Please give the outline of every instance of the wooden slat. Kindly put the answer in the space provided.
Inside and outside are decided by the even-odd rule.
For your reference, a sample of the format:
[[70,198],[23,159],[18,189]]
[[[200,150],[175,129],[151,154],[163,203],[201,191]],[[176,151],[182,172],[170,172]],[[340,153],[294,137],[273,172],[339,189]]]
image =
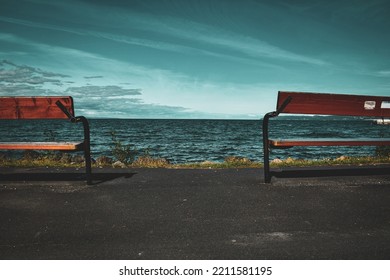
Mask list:
[[333,115],[350,116],[388,117],[390,117],[390,96],[380,96],[354,95],[342,94],[320,93],[294,92],[282,92],[281,90],[278,94],[277,109],[283,104],[284,100],[290,96],[293,97],[291,101],[285,108],[282,113],[305,114]]
[[273,140],[269,140],[270,146],[274,148],[282,148],[298,146],[390,146],[390,138],[373,139],[367,138],[360,138],[356,139],[342,138],[337,139],[333,138],[308,138],[306,139],[289,139]]
[[0,150],[53,150],[74,151],[79,151],[83,149],[83,142],[0,142]]
[[67,117],[55,103],[59,100],[68,110],[74,116],[73,98],[69,96],[54,96],[52,97],[0,97],[0,119],[67,119]]

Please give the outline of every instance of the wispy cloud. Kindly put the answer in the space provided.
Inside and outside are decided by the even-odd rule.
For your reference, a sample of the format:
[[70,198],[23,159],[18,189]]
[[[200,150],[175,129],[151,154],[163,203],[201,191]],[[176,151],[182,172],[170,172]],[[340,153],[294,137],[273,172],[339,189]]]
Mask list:
[[70,87],[65,90],[66,93],[69,93],[73,95],[83,95],[91,97],[94,96],[104,97],[105,96],[109,99],[113,99],[117,97],[121,97],[125,99],[129,97],[134,98],[134,96],[141,95],[141,89],[130,89],[112,85],[108,85],[106,86],[86,86],[74,87]]
[[[208,113],[192,109],[182,106],[176,106],[147,102],[142,99],[142,89],[115,85],[87,85],[66,87],[60,78],[72,78],[67,75],[42,70],[34,67],[23,65],[19,65],[10,61],[0,61],[0,95],[21,96],[70,95],[74,97],[76,105],[76,111],[78,115],[84,115],[88,117],[111,118],[217,118],[223,116],[215,113]],[[51,88],[50,85],[57,85],[61,83],[62,87]],[[58,80],[44,77],[58,77]],[[236,117],[240,115],[230,114],[231,117]],[[33,80],[37,82],[30,82]]]
[[377,71],[375,74],[376,76],[381,77],[390,78],[390,70],[383,70],[381,71]]
[[328,63],[322,60],[294,53],[276,46],[270,44],[266,42],[256,39],[247,37],[235,36],[231,36],[227,35],[223,38],[222,36],[218,37],[208,35],[204,36],[197,36],[197,39],[205,43],[209,43],[231,49],[249,56],[260,59],[261,58],[270,58],[287,61],[305,63],[317,65],[328,65]]
[[91,79],[100,79],[104,77],[105,76],[98,75],[100,76],[85,76],[84,78],[88,80]]
[[[213,50],[207,47],[200,47],[196,48],[191,46],[191,43],[187,42],[188,45],[176,43],[165,42],[161,40],[153,40],[120,34],[89,30],[85,30],[81,28],[68,28],[52,24],[42,23],[38,23],[26,20],[23,20],[5,17],[0,16],[0,21],[1,21],[37,28],[69,33],[77,35],[88,36],[125,44],[150,48],[158,50],[184,54],[209,56],[236,61],[243,63],[260,65],[264,67],[279,68],[280,67],[271,63],[258,60],[256,61],[248,57],[240,57],[236,55],[231,55],[218,51]],[[257,56],[261,53],[257,50],[251,52],[245,51],[252,56]],[[201,41],[208,44],[215,38],[210,37],[210,40],[204,37]],[[194,33],[194,37],[185,35],[186,39],[193,39],[197,37]],[[11,40],[12,37],[5,38],[3,33],[3,39]],[[219,42],[216,45],[222,46],[225,45]],[[244,45],[240,48],[244,50]]]
[[83,35],[86,33],[84,32],[77,31],[79,30],[75,28],[68,28],[64,26],[61,26],[52,24],[42,23],[34,21],[27,20],[15,18],[0,16],[0,21],[26,26],[30,27],[43,29],[47,29],[65,32],[71,33],[79,35]]
[[169,106],[154,104],[148,104],[142,101],[141,97],[141,89],[133,89],[110,85],[112,86],[84,86],[67,88],[64,92],[67,95],[74,96],[77,101],[80,108],[78,111],[83,114],[85,113],[92,117],[105,117],[128,118],[161,118],[184,117],[190,110],[186,108],[177,106]]
[[328,65],[328,63],[323,60],[292,52],[259,39],[235,33],[232,33],[219,28],[207,26],[208,25],[171,18],[162,24],[151,19],[144,25],[141,27],[146,29],[155,30],[168,36],[174,36],[182,40],[184,39],[197,44],[201,43],[206,48],[213,48],[218,47],[228,51],[232,51],[245,56],[259,59],[270,58],[284,61],[305,63],[317,65]]
[[[197,49],[202,49],[205,54],[210,54],[217,53],[216,46],[220,52],[224,53],[224,49],[228,51],[234,51],[242,55],[260,59],[265,58],[270,58],[289,61],[319,65],[328,65],[328,63],[320,59],[314,58],[304,55],[295,53],[261,40],[231,32],[218,28],[199,23],[181,19],[169,17],[156,19],[152,16],[136,14],[132,14],[121,12],[118,18],[133,23],[131,26],[154,33],[162,34],[170,38],[174,37],[184,44],[186,42],[191,46],[197,46]],[[159,42],[150,42],[143,40],[134,40],[124,39],[128,42],[146,44],[151,47],[162,48],[186,52],[194,50],[194,47],[184,47],[180,45],[167,44]],[[113,40],[118,38],[111,37]]]
[[[186,54],[197,54],[239,60],[248,63],[261,63],[265,66],[273,66],[269,61],[262,61],[266,59],[273,59],[283,61],[319,65],[327,65],[328,63],[320,59],[293,52],[260,39],[234,33],[215,27],[179,18],[165,17],[161,16],[157,18],[150,14],[143,14],[121,9],[111,9],[107,18],[107,7],[103,8],[98,6],[88,5],[80,2],[78,3],[79,10],[75,10],[71,5],[56,3],[58,7],[75,16],[80,20],[81,10],[88,11],[88,22],[94,22],[95,28],[86,30],[81,27],[76,28],[50,23],[33,22],[28,20],[5,17],[0,17],[1,21],[37,28],[41,28],[87,36],[102,38],[121,43],[146,47],[164,51],[176,52]],[[147,31],[151,36],[144,38],[135,36],[134,31],[130,37],[122,32],[126,26],[131,30]],[[110,32],[103,32],[102,29],[110,29]]]
[[[28,47],[30,55],[33,54],[36,59],[42,58],[46,58],[45,61],[40,61],[46,63],[52,61],[57,65],[61,65],[63,73],[70,71],[78,74],[82,73],[81,77],[95,76],[106,77],[110,74],[116,76],[124,73],[125,72],[129,75],[133,75],[143,77],[147,77],[160,76],[162,72],[167,73],[169,71],[148,68],[138,65],[132,64],[128,62],[120,61],[106,57],[101,55],[72,48],[50,45],[33,41],[14,35],[0,32],[0,41]],[[106,75],[95,75],[95,73],[103,73]],[[75,62],[77,62],[77,68],[73,67]],[[62,74],[64,78],[70,76]],[[73,80],[76,78],[72,75]],[[47,59],[49,56],[50,60]],[[94,73],[94,75],[89,74]]]
[[0,79],[1,83],[9,84],[12,85],[16,83],[21,83],[33,85],[43,85],[47,83],[58,85],[62,85],[63,83],[62,79],[57,78],[66,78],[70,76],[46,71],[36,68],[24,65],[18,65],[6,60],[2,60],[4,61],[0,61]]

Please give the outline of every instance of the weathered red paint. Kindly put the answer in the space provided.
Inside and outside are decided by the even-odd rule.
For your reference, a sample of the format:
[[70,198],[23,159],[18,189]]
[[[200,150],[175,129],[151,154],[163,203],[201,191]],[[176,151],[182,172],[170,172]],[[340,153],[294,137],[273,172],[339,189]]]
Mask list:
[[68,110],[74,116],[74,110],[73,101],[72,97],[68,96],[54,96],[52,97],[0,97],[0,119],[66,119],[68,118],[64,113],[55,103],[59,100]]
[[354,116],[383,117],[390,117],[390,96],[371,96],[357,95],[339,94],[296,92],[289,92],[279,91],[278,95],[277,110],[289,96],[293,96],[290,102],[281,113],[304,114],[327,115]]

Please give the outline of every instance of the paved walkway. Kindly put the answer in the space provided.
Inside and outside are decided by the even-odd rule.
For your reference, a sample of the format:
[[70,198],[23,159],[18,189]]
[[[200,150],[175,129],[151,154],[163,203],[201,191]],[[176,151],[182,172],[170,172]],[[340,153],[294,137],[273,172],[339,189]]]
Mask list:
[[0,168],[0,259],[7,259],[388,259],[390,255],[390,175],[298,178],[274,178],[272,184],[263,184],[262,169],[187,170],[183,169],[95,169],[95,185],[88,186],[80,180],[80,171],[47,169],[14,169]]

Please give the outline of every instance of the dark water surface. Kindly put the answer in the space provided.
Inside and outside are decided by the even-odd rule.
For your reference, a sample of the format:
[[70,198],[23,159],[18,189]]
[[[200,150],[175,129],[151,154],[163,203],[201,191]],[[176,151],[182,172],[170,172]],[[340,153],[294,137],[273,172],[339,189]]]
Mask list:
[[[90,119],[91,133],[91,144],[92,154],[95,158],[101,155],[111,156],[112,130],[123,144],[133,144],[137,150],[141,151],[147,149],[152,156],[168,158],[172,163],[211,161],[222,161],[229,156],[241,156],[258,161],[262,160],[263,151],[262,142],[262,120],[153,120],[121,119]],[[304,117],[280,117],[270,122],[270,138],[314,138],[318,137],[335,138],[349,138],[362,137],[375,138],[379,137],[390,138],[390,126],[378,125],[373,125],[371,120],[362,118]],[[0,141],[59,141],[80,140],[82,136],[82,127],[80,123],[76,125],[66,121],[50,120],[26,120],[16,121],[0,120]],[[271,158],[279,157],[284,158],[290,157],[311,159],[334,158],[343,155],[353,156],[374,155],[376,147],[297,147],[286,150],[274,150],[271,154]]]

